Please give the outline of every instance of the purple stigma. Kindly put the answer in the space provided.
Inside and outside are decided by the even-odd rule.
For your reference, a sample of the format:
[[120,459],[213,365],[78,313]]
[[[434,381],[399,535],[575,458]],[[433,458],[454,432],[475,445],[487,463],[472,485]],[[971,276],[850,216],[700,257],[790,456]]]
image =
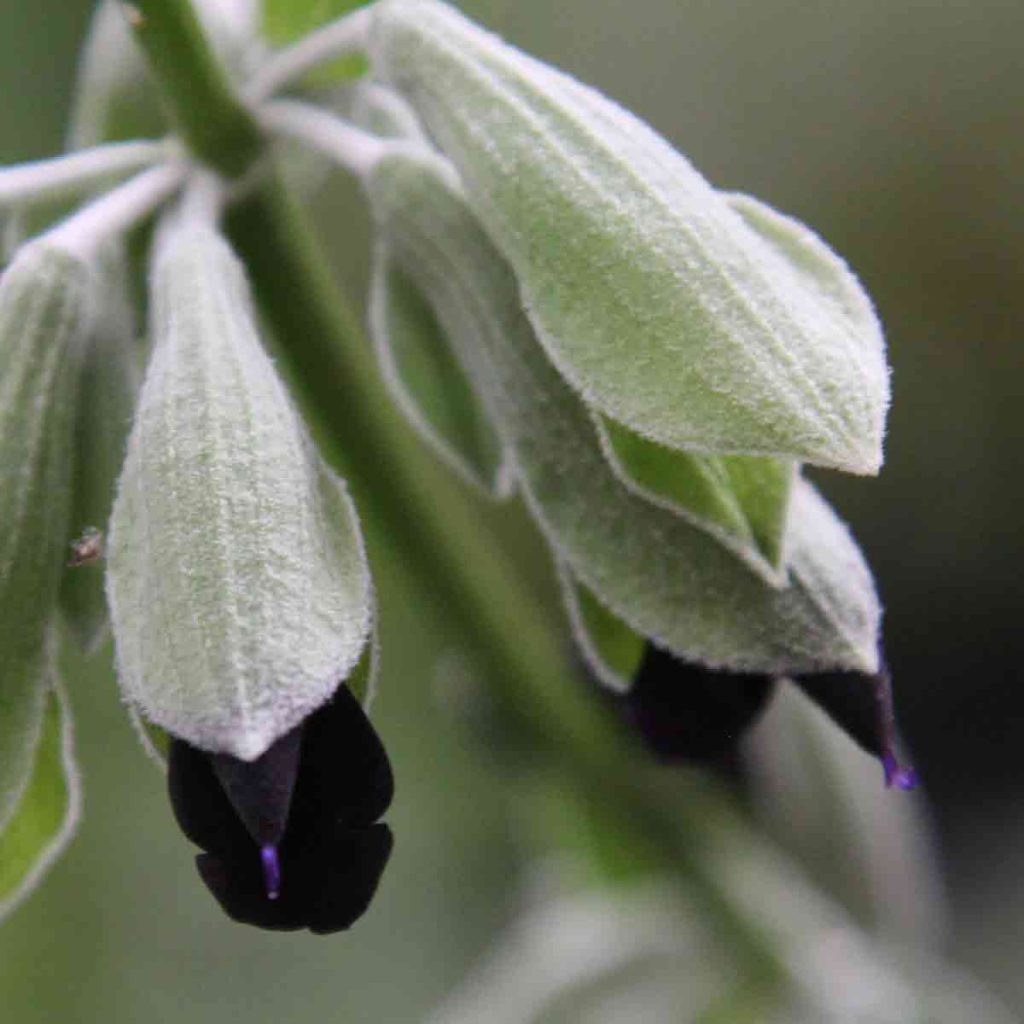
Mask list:
[[914,789],[918,782],[917,773],[912,767],[901,765],[892,752],[888,751],[882,757],[886,785],[888,789],[894,787],[900,790],[907,791]]
[[281,878],[280,866],[277,847],[273,845],[265,845],[260,848],[260,853],[264,876],[267,896],[268,900],[275,900],[280,896]]
[[883,664],[882,669],[877,677],[876,690],[876,699],[878,708],[882,750],[882,760],[886,787],[907,791],[914,789],[917,784],[917,774],[911,766],[901,764],[896,754],[897,741],[891,682],[888,671]]

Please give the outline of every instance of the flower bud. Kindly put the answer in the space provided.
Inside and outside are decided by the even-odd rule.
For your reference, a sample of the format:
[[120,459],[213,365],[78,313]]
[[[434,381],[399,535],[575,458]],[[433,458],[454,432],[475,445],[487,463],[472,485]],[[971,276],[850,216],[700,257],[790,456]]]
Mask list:
[[691,661],[732,670],[778,674],[839,666],[874,671],[879,610],[869,571],[847,531],[809,484],[797,478],[790,498],[786,587],[771,586],[705,531],[626,488],[606,460],[589,410],[550,364],[523,312],[514,276],[479,225],[443,160],[408,149],[389,150],[368,172],[365,185],[387,250],[430,305],[466,367],[510,451],[529,507],[558,556],[596,597],[633,630]]
[[72,436],[79,372],[86,340],[90,332],[95,298],[92,271],[79,260],[49,242],[41,240],[22,246],[0,280],[0,752],[0,821],[7,815],[28,773],[43,708],[45,639],[55,606],[68,538]]
[[510,47],[438,0],[383,0],[374,7],[368,46],[373,74],[407,98],[444,154],[455,164],[474,210],[514,272],[535,333],[565,378],[598,410],[657,442],[704,452],[776,455],[864,474],[878,471],[888,387],[882,335],[867,299],[846,267],[822,242],[794,221],[718,194],[685,159],[647,126],[595,91]]
[[188,222],[160,233],[152,273],[151,331],[153,351],[142,389],[111,521],[107,584],[120,678],[127,698],[151,721],[198,748],[252,761],[329,699],[357,663],[368,639],[372,615],[372,590],[356,514],[343,483],[323,464],[259,339],[251,299],[241,266],[214,229]]

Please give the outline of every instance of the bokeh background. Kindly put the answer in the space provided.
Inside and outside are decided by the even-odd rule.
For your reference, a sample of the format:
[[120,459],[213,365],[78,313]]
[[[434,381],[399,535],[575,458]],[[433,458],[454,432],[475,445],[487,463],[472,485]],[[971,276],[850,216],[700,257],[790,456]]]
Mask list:
[[[887,329],[895,385],[886,468],[876,482],[817,477],[853,527],[875,570],[887,605],[887,637],[902,721],[929,798],[952,911],[952,956],[1019,1011],[1024,1009],[1024,736],[1024,629],[1021,439],[1024,435],[1024,119],[1024,4],[1012,0],[558,0],[482,0],[461,5],[529,50],[595,84],[655,125],[721,187],[751,192],[813,225],[853,265],[874,298]],[[9,1024],[54,1022],[415,1021],[456,982],[514,909],[525,842],[496,768],[459,724],[435,667],[458,657],[459,638],[438,635],[383,546],[376,567],[384,604],[385,669],[376,717],[398,767],[400,791],[391,819],[400,841],[379,899],[355,932],[331,941],[259,934],[229,925],[199,887],[186,844],[171,822],[159,773],[145,763],[119,705],[105,650],[88,666],[68,665],[86,787],[86,819],[77,840],[44,887],[0,929],[0,1019]],[[89,0],[1,0],[0,5],[0,160],[7,162],[51,154],[60,148],[77,47],[87,24]],[[514,511],[495,518],[496,527],[529,554],[538,551]],[[358,295],[361,256],[348,269]],[[453,485],[438,472],[439,493]]]

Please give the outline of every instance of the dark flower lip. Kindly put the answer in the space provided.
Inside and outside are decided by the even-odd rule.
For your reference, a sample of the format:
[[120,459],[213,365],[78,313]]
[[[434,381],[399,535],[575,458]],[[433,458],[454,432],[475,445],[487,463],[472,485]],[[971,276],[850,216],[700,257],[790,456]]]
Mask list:
[[393,795],[393,778],[385,749],[355,697],[342,684],[332,699],[251,763],[202,751],[177,738],[172,742],[169,760],[169,791],[175,816],[185,835],[205,851],[196,858],[201,878],[229,916],[238,921],[270,929],[306,928],[321,935],[347,928],[368,908],[392,849],[391,831],[375,821],[387,810]]
[[902,763],[898,755],[898,739],[890,672],[882,658],[879,671],[874,674],[851,671],[835,671],[793,676],[792,681],[864,750],[878,758],[883,767],[886,787],[907,791],[915,788],[918,782],[916,770]]
[[664,761],[711,762],[727,756],[762,713],[774,689],[774,682],[769,676],[758,674],[724,673],[683,661],[648,642],[631,691],[617,699],[621,714],[639,733],[650,750]]
[[[754,725],[769,702],[779,681],[766,674],[726,672],[683,661],[648,642],[630,691],[612,699],[621,716],[629,722],[654,754],[664,761],[714,762],[733,754],[744,735]],[[873,675],[854,671],[833,671],[792,676],[792,681],[860,746],[882,763],[886,786],[908,791],[917,785],[916,771],[900,761],[890,674],[883,660],[879,672]]]
[[315,934],[329,934],[349,928],[365,913],[375,894],[393,845],[391,830],[383,823],[366,828],[350,830],[340,829],[297,854],[285,855],[284,862],[286,871],[279,897],[271,899],[264,890],[264,878],[258,859],[234,863],[209,853],[198,854],[196,861],[201,878],[224,911],[235,921],[269,930],[292,931],[306,928]]

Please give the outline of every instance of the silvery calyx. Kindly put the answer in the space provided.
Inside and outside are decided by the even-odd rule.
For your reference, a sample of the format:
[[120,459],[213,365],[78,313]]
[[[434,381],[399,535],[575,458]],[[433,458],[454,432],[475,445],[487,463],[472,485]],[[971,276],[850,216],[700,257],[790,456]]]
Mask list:
[[[298,361],[297,384],[280,373],[261,274],[231,237],[232,216],[280,161],[302,151],[357,178],[373,226],[365,325],[383,391],[436,458],[488,499],[521,501],[547,544],[564,599],[563,621],[601,701],[661,759],[705,762],[729,753],[780,687],[795,685],[883,764],[887,783],[909,789],[914,774],[900,763],[877,596],[870,570],[845,524],[802,473],[803,463],[864,475],[879,471],[889,390],[882,331],[870,301],[846,264],[810,229],[751,197],[718,191],[655,131],[594,90],[518,51],[439,0],[378,0],[274,53],[260,36],[253,3],[202,0],[195,31],[206,31],[255,156],[242,168],[213,167],[185,125],[167,117],[138,38],[151,30],[144,4],[127,23],[117,4],[100,3],[85,52],[67,156],[0,170],[0,209],[38,233],[17,246],[0,286],[0,852],[35,794],[65,808],[0,878],[0,908],[28,887],[68,837],[78,803],[65,695],[54,674],[58,647],[68,637],[92,651],[110,626],[123,699],[164,762],[176,821],[197,847],[200,877],[231,918],[270,929],[347,929],[368,907],[391,851],[389,757],[367,714],[376,671],[376,600],[360,522],[373,517],[373,487],[350,487],[327,462],[373,440],[357,434],[332,438],[337,451],[319,451],[302,397],[316,363]],[[342,92],[323,89],[310,74],[353,52],[365,58]]]

